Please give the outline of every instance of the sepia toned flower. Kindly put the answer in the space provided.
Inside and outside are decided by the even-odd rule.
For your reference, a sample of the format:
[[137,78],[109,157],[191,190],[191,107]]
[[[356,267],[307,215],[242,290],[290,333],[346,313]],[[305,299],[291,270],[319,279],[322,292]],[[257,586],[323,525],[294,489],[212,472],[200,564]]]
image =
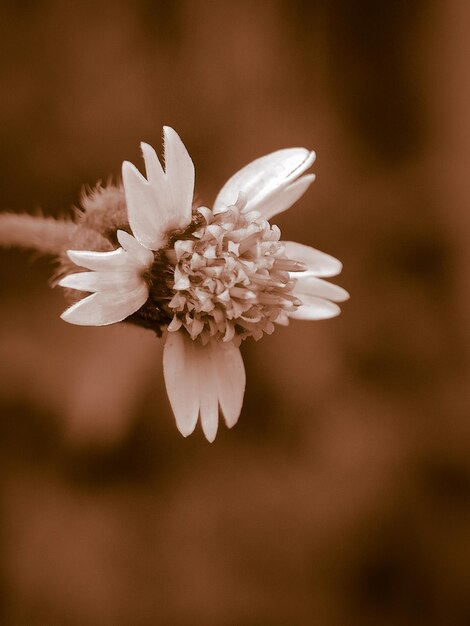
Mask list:
[[99,326],[129,321],[154,330],[160,336],[165,335],[163,359],[165,383],[178,428],[185,437],[194,431],[199,417],[205,437],[212,442],[217,434],[219,407],[229,428],[236,424],[241,410],[245,387],[245,371],[239,347],[244,338],[252,337],[256,340],[274,331],[276,324],[288,325],[290,319],[317,320],[336,316],[340,311],[337,303],[349,298],[345,290],[324,280],[339,273],[342,266],[338,260],[306,245],[282,240],[279,228],[270,224],[271,218],[292,206],[305,192],[315,177],[305,173],[314,162],[315,153],[303,148],[283,149],[257,159],[232,176],[221,189],[212,208],[194,205],[194,165],[182,141],[173,129],[164,127],[164,169],[153,147],[141,143],[146,172],[146,178],[130,162],[123,162],[122,173],[127,219],[115,233],[119,247],[113,250],[67,250],[68,259],[82,270],[67,274],[57,283],[62,287],[92,294],[74,303],[61,316],[63,320],[76,325]]

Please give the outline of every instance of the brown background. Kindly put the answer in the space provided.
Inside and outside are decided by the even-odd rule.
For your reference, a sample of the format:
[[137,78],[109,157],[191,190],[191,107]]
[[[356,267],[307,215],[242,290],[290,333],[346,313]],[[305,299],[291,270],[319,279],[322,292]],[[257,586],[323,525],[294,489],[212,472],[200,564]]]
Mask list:
[[294,323],[257,344],[247,341],[243,348],[249,385],[240,422],[231,432],[222,427],[215,443],[209,446],[199,431],[186,441],[176,431],[162,382],[161,345],[150,333],[129,327],[75,328],[60,322],[63,296],[46,285],[53,268],[50,262],[16,251],[1,252],[0,466],[1,470],[0,621],[8,626],[289,625],[350,626],[462,625],[469,623],[470,500],[469,275],[470,6],[466,0],[173,1],[121,0],[67,2],[3,0],[0,6],[0,208],[63,216],[78,199],[81,186],[118,175],[124,158],[139,164],[139,141],[160,145],[162,124],[172,125],[181,135],[196,164],[198,197],[209,204],[226,178],[253,158],[279,148],[299,145],[317,149],[317,181],[297,206],[277,220],[285,238],[299,240],[339,257],[345,265],[338,282],[353,294],[341,317],[322,323]]

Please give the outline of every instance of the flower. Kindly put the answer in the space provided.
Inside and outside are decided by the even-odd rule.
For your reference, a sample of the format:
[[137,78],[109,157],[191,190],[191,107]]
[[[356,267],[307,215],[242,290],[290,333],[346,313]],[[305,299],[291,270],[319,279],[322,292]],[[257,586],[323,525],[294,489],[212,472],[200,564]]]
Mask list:
[[146,179],[130,162],[123,162],[122,173],[128,223],[116,232],[119,248],[109,251],[67,250],[68,257],[77,266],[86,270],[67,274],[58,282],[62,287],[92,293],[69,307],[60,317],[71,324],[100,326],[130,320],[166,335],[163,358],[165,383],[178,428],[185,437],[194,431],[199,416],[205,437],[212,442],[217,434],[219,405],[228,428],[236,424],[241,410],[245,387],[245,371],[239,348],[241,342],[248,337],[258,339],[273,332],[276,324],[288,325],[289,319],[318,320],[335,316],[341,311],[336,303],[349,298],[344,289],[323,280],[339,273],[342,266],[338,260],[309,246],[280,240],[280,229],[267,220],[287,209],[301,197],[315,178],[313,174],[303,174],[314,162],[315,154],[303,148],[279,150],[254,161],[232,176],[221,189],[212,208],[193,205],[194,165],[182,141],[173,129],[164,127],[164,169],[154,149],[146,143],[141,144],[146,171]]

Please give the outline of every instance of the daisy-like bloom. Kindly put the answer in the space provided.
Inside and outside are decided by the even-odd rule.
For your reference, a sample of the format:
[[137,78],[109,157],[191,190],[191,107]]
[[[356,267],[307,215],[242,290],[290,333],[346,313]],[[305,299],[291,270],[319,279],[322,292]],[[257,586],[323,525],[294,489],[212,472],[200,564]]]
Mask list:
[[205,437],[213,442],[218,428],[219,407],[229,428],[236,424],[241,410],[245,386],[245,371],[239,348],[244,339],[252,337],[256,340],[274,331],[276,324],[288,325],[289,319],[318,320],[336,316],[341,311],[336,303],[349,298],[345,290],[324,280],[341,272],[341,262],[309,246],[281,240],[279,228],[268,221],[287,209],[302,196],[314,179],[314,174],[304,174],[314,162],[315,154],[303,147],[280,150],[253,161],[228,180],[219,193],[212,208],[193,205],[194,165],[182,141],[173,129],[164,127],[164,169],[154,149],[146,143],[141,144],[146,171],[146,178],[130,162],[123,162],[122,173],[128,223],[123,223],[116,236],[119,247],[109,251],[67,250],[69,259],[83,270],[65,275],[58,283],[64,288],[91,293],[63,312],[62,319],[73,324],[99,326],[128,321],[153,329],[159,335],[166,334],[163,358],[165,383],[178,428],[185,437],[194,431],[199,416]]

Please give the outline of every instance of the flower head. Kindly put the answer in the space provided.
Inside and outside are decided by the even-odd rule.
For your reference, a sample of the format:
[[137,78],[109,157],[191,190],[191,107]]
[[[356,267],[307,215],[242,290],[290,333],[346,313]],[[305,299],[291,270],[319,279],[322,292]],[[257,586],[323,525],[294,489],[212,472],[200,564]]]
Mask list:
[[[123,321],[130,321],[152,329],[160,336],[165,332],[164,371],[166,386],[179,430],[186,436],[194,430],[199,416],[205,436],[211,441],[215,438],[218,426],[219,405],[229,428],[235,424],[241,411],[245,385],[245,372],[239,349],[241,342],[248,337],[258,339],[273,332],[276,324],[288,324],[290,318],[313,320],[332,317],[340,313],[337,303],[348,298],[348,292],[322,279],[338,274],[342,269],[339,261],[310,247],[282,240],[279,228],[268,221],[277,214],[289,208],[307,189],[314,179],[314,174],[303,174],[314,162],[315,154],[303,148],[280,150],[252,162],[229,179],[218,195],[212,208],[193,205],[194,165],[180,138],[172,128],[164,127],[165,169],[149,144],[141,144],[146,170],[146,178],[130,162],[124,162],[122,170],[127,219],[115,230],[117,249],[104,251],[68,250],[68,257],[75,265],[86,270],[67,274],[58,283],[63,287],[92,294],[75,303],[61,315],[66,322],[81,325],[105,325]],[[109,238],[110,226],[105,220],[100,226],[102,235]]]

